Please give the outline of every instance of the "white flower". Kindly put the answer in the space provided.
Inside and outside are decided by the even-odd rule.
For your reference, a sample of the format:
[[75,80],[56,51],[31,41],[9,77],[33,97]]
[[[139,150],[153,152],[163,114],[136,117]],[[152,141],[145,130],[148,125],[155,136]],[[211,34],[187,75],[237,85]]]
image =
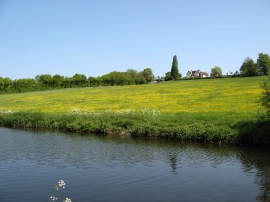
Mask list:
[[72,202],[70,198],[64,198],[66,199],[62,202]]
[[[56,193],[60,188],[65,189],[65,184],[64,180],[62,180],[58,181],[58,182],[51,194],[50,198],[50,202],[53,202],[58,200],[58,198],[53,195],[55,195],[55,191]],[[62,202],[72,202],[70,198],[64,198],[66,199]],[[60,200],[62,201],[63,200],[62,196]]]
[[58,186],[63,188],[64,190],[65,188],[65,182],[62,180],[61,179],[58,183]]
[[51,196],[50,197],[51,201],[56,201],[57,199],[57,197]]
[[7,114],[11,114],[16,112],[17,111],[7,110],[0,110],[0,114],[4,114],[3,115]]

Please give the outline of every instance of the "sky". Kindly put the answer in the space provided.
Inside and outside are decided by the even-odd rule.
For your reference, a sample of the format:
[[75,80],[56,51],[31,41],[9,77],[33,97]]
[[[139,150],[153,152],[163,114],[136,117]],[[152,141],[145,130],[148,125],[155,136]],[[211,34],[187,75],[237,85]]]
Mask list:
[[224,74],[238,70],[246,57],[249,57],[256,61],[259,53],[270,53],[270,0],[44,0],[0,0],[0,77],[8,77],[13,79],[26,78],[33,78],[37,75],[44,74],[71,76],[78,73],[88,76],[100,76],[115,71],[125,71],[130,68],[140,71],[146,68],[151,68],[155,76],[164,76],[171,68],[173,56],[177,55],[180,71],[184,77],[188,70],[200,70],[210,73],[212,67],[220,66]]

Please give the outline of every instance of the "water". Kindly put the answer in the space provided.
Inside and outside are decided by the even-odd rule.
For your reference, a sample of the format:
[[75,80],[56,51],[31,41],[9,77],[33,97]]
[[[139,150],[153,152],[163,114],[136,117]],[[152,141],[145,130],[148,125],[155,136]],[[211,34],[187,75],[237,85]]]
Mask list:
[[209,145],[196,143],[184,143],[162,140],[138,139],[119,137],[82,136],[52,132],[37,132],[0,128],[0,202],[29,201],[48,201],[53,187],[59,179],[64,179],[66,183],[66,189],[57,193],[70,198],[75,201],[169,201],[270,201],[270,150],[261,148],[247,148]]

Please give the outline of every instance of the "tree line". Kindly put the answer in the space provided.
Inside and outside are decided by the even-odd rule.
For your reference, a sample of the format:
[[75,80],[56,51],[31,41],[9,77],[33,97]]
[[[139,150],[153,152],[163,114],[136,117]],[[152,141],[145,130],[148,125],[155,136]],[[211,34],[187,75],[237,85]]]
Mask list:
[[[230,73],[232,77],[237,76],[242,76],[246,77],[251,76],[265,75],[269,74],[270,70],[270,57],[268,54],[264,53],[259,53],[258,55],[257,62],[253,62],[255,61],[249,57],[246,58],[243,62],[239,70],[240,71],[235,71],[235,73]],[[224,76],[222,74],[222,70],[220,67],[216,66],[215,67],[211,69],[211,77],[215,77],[215,78]]]
[[[255,61],[249,57],[246,58],[243,62],[239,70],[235,71],[235,73],[230,73],[231,76],[242,76],[246,77],[251,76],[265,75],[269,74],[270,70],[270,57],[268,54],[264,53],[259,53],[258,55],[257,62],[253,62]],[[211,77],[222,77],[222,70],[220,67],[216,66],[215,67],[211,69]]]
[[[27,78],[25,79],[18,79],[14,80],[7,78],[0,77],[0,93],[6,93],[25,92],[42,90],[66,88],[85,87],[107,86],[124,85],[135,85],[151,83],[155,79],[151,68],[146,68],[142,71],[137,71],[133,69],[129,69],[125,72],[121,72],[115,71],[111,72],[100,77],[88,77],[83,74],[76,74],[71,77],[65,77],[57,74],[55,75],[45,74],[39,75],[32,79]],[[260,53],[256,64],[250,57],[246,58],[240,68],[239,72],[231,73],[232,76],[246,76],[267,75],[270,71],[270,58],[268,54]],[[164,77],[158,77],[158,80],[162,81],[177,80],[183,76],[179,72],[177,56],[174,54],[171,69],[171,71],[167,72]],[[211,69],[211,77],[215,78],[222,77],[222,69],[216,65],[215,67]]]
[[58,74],[54,75],[46,74],[37,75],[34,79],[30,78],[17,79],[13,80],[9,78],[0,77],[0,93],[9,93],[26,92],[43,90],[56,89],[68,88],[85,87],[110,86],[121,85],[133,85],[146,84],[152,82],[154,76],[151,68],[146,68],[142,71],[137,71],[133,69],[129,69],[125,72],[114,71],[108,74],[98,77],[88,77],[83,74],[76,74],[71,77],[65,77]]
[[258,55],[257,62],[256,64],[251,58],[247,57],[244,61],[240,68],[240,73],[244,76],[251,76],[262,75],[266,75],[269,73],[270,69],[270,58],[268,54],[261,53]]
[[[252,76],[265,75],[269,74],[270,70],[270,57],[268,54],[264,53],[259,53],[257,60],[257,62],[255,62],[249,57],[246,58],[241,66],[239,70],[234,73],[230,72],[230,77],[233,76]],[[166,73],[164,79],[165,77],[165,81],[172,80],[176,80],[182,77],[181,73],[178,72],[178,63],[176,54],[173,58],[173,62],[172,64],[171,71]],[[215,67],[211,69],[210,77],[214,78],[218,78],[223,77],[222,70],[219,66],[215,66]],[[229,76],[229,73],[226,74]]]
[[[235,73],[227,73],[227,76],[231,77],[240,76],[248,76],[267,75],[270,71],[270,56],[267,54],[263,53],[259,53],[256,64],[251,58],[247,57],[244,61],[239,70],[235,71]],[[171,71],[167,72],[164,77],[161,77],[161,79],[166,81],[173,80],[177,80],[181,78],[183,76],[179,72],[177,56],[173,56],[173,60],[171,68]],[[210,76],[213,78],[217,78],[224,77],[222,73],[222,69],[218,66],[213,67],[215,68],[211,68],[211,71]]]

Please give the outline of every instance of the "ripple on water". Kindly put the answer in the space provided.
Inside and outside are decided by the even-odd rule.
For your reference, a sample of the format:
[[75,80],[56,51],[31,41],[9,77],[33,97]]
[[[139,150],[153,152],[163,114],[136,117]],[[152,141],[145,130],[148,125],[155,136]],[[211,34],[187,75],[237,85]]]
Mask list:
[[171,141],[130,138],[120,138],[89,136],[83,136],[59,133],[22,131],[0,128],[0,171],[1,175],[0,192],[0,201],[17,201],[22,197],[24,201],[43,201],[47,199],[53,186],[60,178],[67,181],[68,194],[75,201],[121,201],[180,201],[205,201],[254,201],[257,197],[270,191],[269,186],[270,167],[269,150],[265,150],[224,146],[219,146],[195,143],[183,143]]

